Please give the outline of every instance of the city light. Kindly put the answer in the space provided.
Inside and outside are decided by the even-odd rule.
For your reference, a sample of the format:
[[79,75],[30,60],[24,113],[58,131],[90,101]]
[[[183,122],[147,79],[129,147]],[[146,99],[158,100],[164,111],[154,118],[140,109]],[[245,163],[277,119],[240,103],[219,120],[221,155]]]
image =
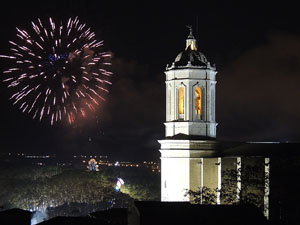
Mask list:
[[125,182],[124,182],[122,178],[117,178],[117,181],[115,189],[117,192],[120,191],[122,184],[123,186]]
[[128,168],[144,169],[149,170],[153,173],[160,173],[160,163],[152,161],[133,162],[125,161],[113,160],[109,160],[109,156],[105,155],[89,155],[91,154],[86,155],[80,154],[82,155],[70,155],[69,160],[68,158],[62,159],[57,158],[56,154],[44,154],[28,153],[20,152],[18,153],[5,153],[1,154],[2,160],[9,160],[18,159],[18,160],[31,165],[45,166],[49,165],[66,166],[74,166],[83,169],[87,169],[93,171],[98,171],[102,168],[109,167],[117,167]]

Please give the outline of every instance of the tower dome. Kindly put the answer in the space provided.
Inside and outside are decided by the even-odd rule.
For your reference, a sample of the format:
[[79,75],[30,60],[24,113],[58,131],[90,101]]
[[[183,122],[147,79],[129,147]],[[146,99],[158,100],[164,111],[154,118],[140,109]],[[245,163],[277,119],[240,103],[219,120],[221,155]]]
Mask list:
[[200,52],[195,50],[192,50],[190,46],[187,49],[177,55],[174,62],[175,64],[175,66],[186,66],[190,63],[193,66],[201,66],[206,67],[209,63],[203,53]]
[[167,69],[171,69],[175,68],[184,67],[194,66],[199,67],[212,69],[216,69],[215,68],[211,66],[209,62],[205,56],[202,52],[198,51],[197,44],[195,37],[193,35],[191,26],[187,26],[190,30],[190,32],[186,40],[186,46],[185,50],[179,53],[170,67],[167,67]]

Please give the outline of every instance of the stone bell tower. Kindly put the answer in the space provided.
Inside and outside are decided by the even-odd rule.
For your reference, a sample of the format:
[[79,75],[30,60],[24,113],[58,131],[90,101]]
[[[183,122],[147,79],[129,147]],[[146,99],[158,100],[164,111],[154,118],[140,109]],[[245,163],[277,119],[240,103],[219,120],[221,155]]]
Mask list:
[[216,77],[216,69],[210,65],[205,56],[201,52],[197,51],[197,44],[191,29],[188,37],[187,37],[185,50],[178,55],[170,67],[167,66],[165,74],[166,74],[166,121],[165,125],[166,129],[166,136],[173,136],[180,133],[188,135],[193,135],[216,138],[215,107]]
[[[186,190],[192,190],[203,186],[215,188],[220,187],[220,169],[218,166],[221,162],[220,158],[216,158],[217,154],[218,143],[215,139],[216,135],[215,107],[216,85],[216,68],[210,64],[204,55],[198,49],[197,44],[192,32],[192,28],[190,27],[190,32],[186,40],[186,45],[184,50],[177,55],[174,62],[166,67],[166,107],[165,140],[158,140],[161,145],[161,197],[162,201],[189,201],[189,197],[185,196]],[[205,171],[210,171],[209,176],[204,176]]]

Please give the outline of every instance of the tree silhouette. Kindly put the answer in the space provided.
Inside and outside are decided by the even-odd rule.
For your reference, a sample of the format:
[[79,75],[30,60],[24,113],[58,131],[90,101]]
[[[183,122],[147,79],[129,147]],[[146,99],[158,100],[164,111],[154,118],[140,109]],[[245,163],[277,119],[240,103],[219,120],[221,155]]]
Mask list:
[[[265,190],[269,185],[269,174],[264,172],[264,166],[259,166],[247,165],[240,169],[227,169],[222,172],[222,186],[221,190],[209,188],[205,186],[196,190],[186,190],[186,196],[190,197],[192,203],[199,204],[216,204],[217,197],[217,193],[220,192],[221,203],[229,205],[234,204],[251,204],[256,206],[262,210],[267,210],[264,207],[264,198]],[[238,182],[242,183],[239,188]]]

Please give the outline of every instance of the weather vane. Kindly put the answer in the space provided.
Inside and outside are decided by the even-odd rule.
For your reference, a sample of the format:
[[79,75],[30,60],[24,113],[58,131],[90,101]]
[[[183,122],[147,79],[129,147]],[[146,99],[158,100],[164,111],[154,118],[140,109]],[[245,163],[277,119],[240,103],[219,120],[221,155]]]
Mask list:
[[190,32],[189,36],[190,35],[192,35],[192,25],[188,25],[185,27],[189,28]]

